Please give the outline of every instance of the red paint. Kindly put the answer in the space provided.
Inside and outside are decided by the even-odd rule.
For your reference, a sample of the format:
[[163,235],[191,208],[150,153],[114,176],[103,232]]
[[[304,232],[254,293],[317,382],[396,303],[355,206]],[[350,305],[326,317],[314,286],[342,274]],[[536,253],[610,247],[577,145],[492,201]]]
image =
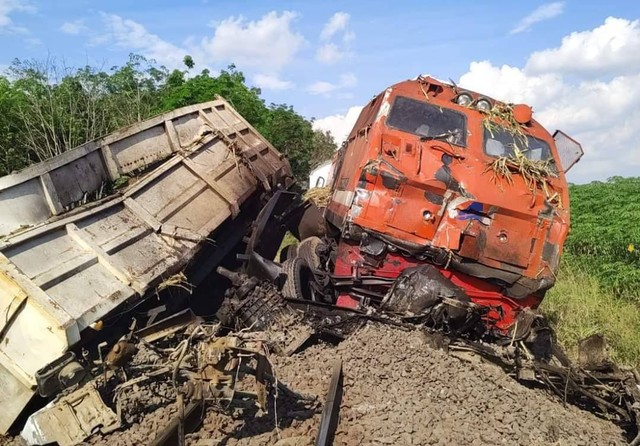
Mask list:
[[[444,276],[463,289],[474,303],[491,308],[484,319],[488,328],[495,328],[502,332],[506,332],[515,322],[518,314],[524,307],[537,307],[541,300],[533,296],[517,301],[505,296],[500,292],[500,288],[483,280],[438,266],[434,265]],[[338,245],[334,274],[344,276],[375,276],[389,278],[397,278],[404,269],[426,263],[392,253],[387,253],[384,258],[380,267],[365,264],[365,259],[360,253],[358,245],[342,241]],[[337,305],[352,308],[358,308],[358,301],[347,294],[343,294],[338,297]]]

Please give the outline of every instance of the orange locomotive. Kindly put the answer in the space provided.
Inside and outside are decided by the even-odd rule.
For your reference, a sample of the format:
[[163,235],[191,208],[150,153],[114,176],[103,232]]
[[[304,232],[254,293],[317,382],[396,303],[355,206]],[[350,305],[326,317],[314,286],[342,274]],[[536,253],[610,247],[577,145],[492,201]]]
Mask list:
[[[523,308],[536,308],[554,282],[564,242],[569,230],[569,196],[565,173],[583,155],[580,145],[560,131],[552,135],[534,120],[530,106],[506,104],[426,76],[396,84],[375,97],[363,110],[349,136],[336,156],[332,168],[332,196],[324,214],[336,242],[332,272],[335,278],[362,277],[395,279],[408,268],[430,264],[457,290],[461,289],[476,307],[482,307],[485,327],[506,334],[516,323]],[[336,293],[338,305],[356,307],[376,299],[369,286]]]

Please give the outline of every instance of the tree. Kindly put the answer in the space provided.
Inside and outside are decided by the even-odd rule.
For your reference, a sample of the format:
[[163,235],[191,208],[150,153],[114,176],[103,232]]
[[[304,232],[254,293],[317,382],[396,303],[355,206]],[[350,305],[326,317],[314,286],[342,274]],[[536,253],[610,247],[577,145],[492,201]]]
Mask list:
[[91,66],[73,69],[58,65],[55,60],[27,61],[15,60],[11,68],[11,80],[0,76],[0,174],[5,174],[34,162],[41,161],[130,124],[176,108],[212,100],[218,95],[224,97],[246,120],[260,131],[277,148],[289,157],[295,176],[304,184],[312,164],[327,158],[336,148],[329,133],[314,132],[310,122],[285,104],[266,106],[259,89],[248,86],[244,74],[231,65],[214,77],[206,68],[193,77],[189,72],[196,66],[193,57],[184,56],[185,70],[169,70],[141,56],[132,54],[123,66],[116,66],[107,71]]

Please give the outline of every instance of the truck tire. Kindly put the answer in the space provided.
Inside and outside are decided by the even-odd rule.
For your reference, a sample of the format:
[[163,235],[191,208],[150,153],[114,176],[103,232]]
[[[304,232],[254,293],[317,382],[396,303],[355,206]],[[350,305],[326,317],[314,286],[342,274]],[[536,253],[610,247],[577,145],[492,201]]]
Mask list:
[[299,245],[297,252],[297,256],[304,259],[309,267],[313,269],[320,269],[322,265],[321,257],[318,254],[318,248],[325,245],[324,241],[318,237],[313,236],[303,240]]
[[297,257],[298,253],[299,246],[297,243],[293,243],[283,247],[281,251],[279,256],[280,262],[283,262],[289,259],[291,259]]
[[287,298],[305,300],[310,300],[311,296],[309,282],[311,279],[311,272],[307,263],[302,257],[295,257],[288,259],[282,263],[282,274],[285,276],[281,290],[283,296]]

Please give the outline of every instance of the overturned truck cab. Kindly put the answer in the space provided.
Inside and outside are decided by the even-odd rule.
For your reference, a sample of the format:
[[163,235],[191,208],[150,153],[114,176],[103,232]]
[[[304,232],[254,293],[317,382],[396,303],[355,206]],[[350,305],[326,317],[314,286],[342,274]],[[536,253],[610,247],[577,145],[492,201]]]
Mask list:
[[[332,271],[334,277],[361,278],[396,279],[407,268],[427,265],[438,272],[449,285],[449,294],[463,295],[481,310],[485,328],[504,335],[510,334],[524,308],[536,308],[553,284],[570,223],[568,187],[565,174],[582,156],[582,146],[559,130],[553,136],[532,117],[532,108],[523,104],[507,104],[429,77],[420,77],[394,85],[376,96],[363,110],[348,138],[334,158],[331,183],[331,196],[324,216],[336,242]],[[372,287],[360,287],[360,292],[337,292],[337,304],[355,307],[382,300]],[[387,310],[393,310],[388,295],[385,302]]]

